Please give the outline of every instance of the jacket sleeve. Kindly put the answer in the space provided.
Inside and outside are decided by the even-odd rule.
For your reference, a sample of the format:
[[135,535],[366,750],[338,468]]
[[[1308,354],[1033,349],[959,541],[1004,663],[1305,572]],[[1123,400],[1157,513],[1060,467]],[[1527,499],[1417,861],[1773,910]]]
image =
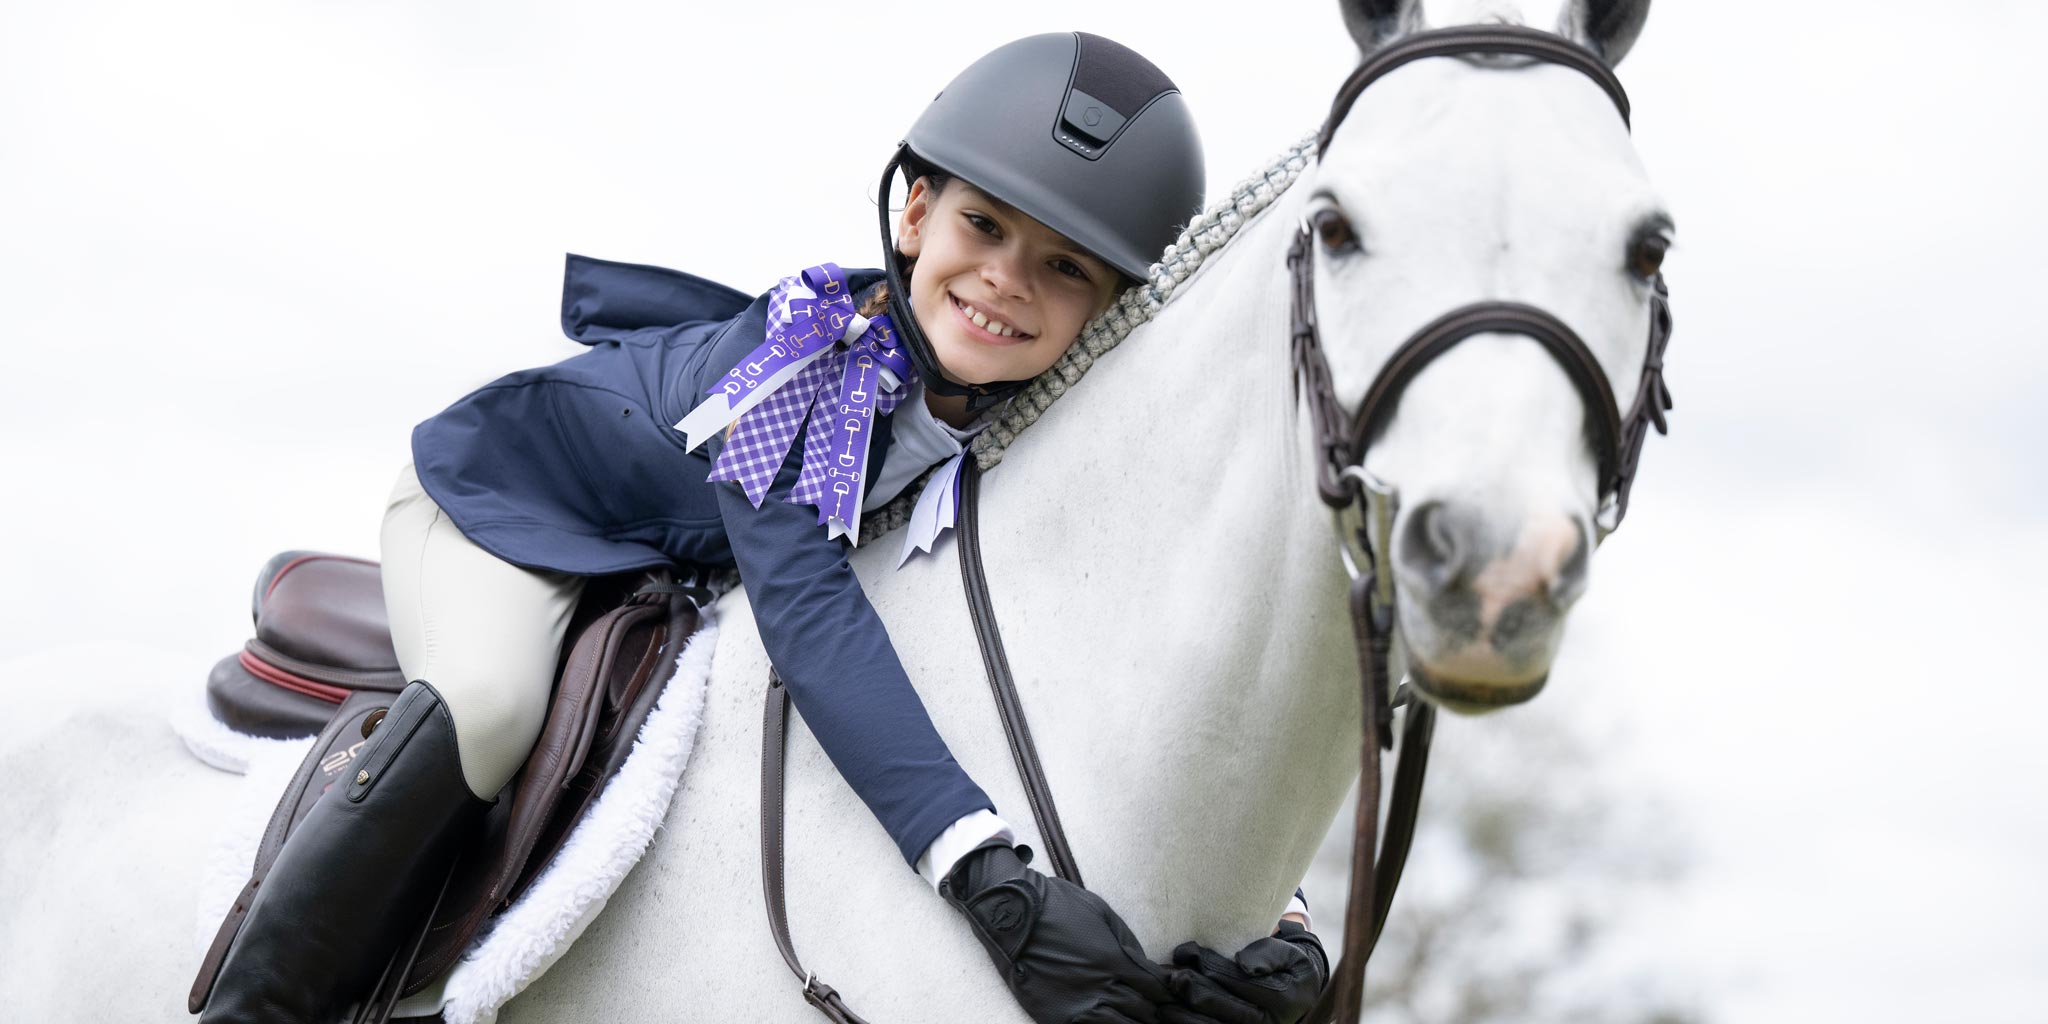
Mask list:
[[822,748],[912,864],[940,833],[967,814],[994,806],[957,763],[932,723],[848,561],[846,543],[828,537],[812,506],[787,503],[801,465],[802,432],[759,509],[754,508],[735,482],[713,482],[733,557],[747,591],[765,648],[789,690],[789,697]]

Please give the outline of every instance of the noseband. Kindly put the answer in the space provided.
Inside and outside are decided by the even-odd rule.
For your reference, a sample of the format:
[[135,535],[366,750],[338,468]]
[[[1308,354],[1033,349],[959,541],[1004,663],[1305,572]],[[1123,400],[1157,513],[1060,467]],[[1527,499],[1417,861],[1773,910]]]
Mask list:
[[[1671,329],[1668,294],[1661,272],[1653,277],[1648,345],[1633,406],[1623,416],[1603,366],[1572,328],[1550,312],[1526,304],[1489,299],[1454,309],[1415,332],[1387,359],[1355,411],[1346,410],[1336,398],[1315,315],[1312,230],[1305,223],[1287,252],[1291,281],[1292,356],[1296,393],[1305,396],[1316,437],[1318,493],[1337,514],[1356,512],[1355,544],[1364,556],[1362,564],[1345,554],[1352,575],[1351,606],[1364,701],[1362,765],[1343,953],[1325,996],[1308,1019],[1313,1022],[1357,1021],[1362,1003],[1364,966],[1380,933],[1411,841],[1434,714],[1429,704],[1410,699],[1383,850],[1378,841],[1380,750],[1392,747],[1392,694],[1387,666],[1395,627],[1392,570],[1375,553],[1391,535],[1393,494],[1362,469],[1370,444],[1391,417],[1402,392],[1428,364],[1467,338],[1485,334],[1519,334],[1534,340],[1557,360],[1586,407],[1598,472],[1601,529],[1612,532],[1625,513],[1636,466],[1649,427],[1666,432],[1665,412],[1673,406],[1661,369]],[[1631,106],[1612,68],[1589,50],[1554,34],[1518,26],[1469,26],[1430,31],[1402,39],[1371,54],[1344,82],[1318,135],[1319,157],[1365,87],[1397,68],[1423,58],[1483,54],[1514,55],[1578,70],[1606,92],[1627,125]],[[1368,490],[1382,498],[1375,510]]]

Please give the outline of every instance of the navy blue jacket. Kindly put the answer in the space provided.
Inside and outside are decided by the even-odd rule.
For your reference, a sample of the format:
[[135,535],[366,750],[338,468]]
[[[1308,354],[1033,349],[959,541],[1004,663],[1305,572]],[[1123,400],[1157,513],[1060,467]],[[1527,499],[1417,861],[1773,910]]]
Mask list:
[[[755,298],[679,271],[569,256],[565,272],[563,330],[591,349],[552,365],[512,373],[466,396],[414,429],[411,447],[422,486],[470,540],[513,565],[577,575],[601,575],[677,562],[736,566],[746,587],[765,648],[785,681],[794,705],[829,757],[913,864],[929,843],[961,816],[994,806],[957,764],[932,724],[849,565],[846,542],[828,539],[813,507],[786,502],[801,463],[802,431],[760,509],[753,508],[736,483],[705,481],[724,440],[722,433],[691,454],[675,424],[704,398],[706,390],[764,338],[767,295]],[[869,480],[876,479],[888,455],[891,419],[879,417],[871,437]],[[849,270],[848,282],[857,294],[879,282],[881,271]]]

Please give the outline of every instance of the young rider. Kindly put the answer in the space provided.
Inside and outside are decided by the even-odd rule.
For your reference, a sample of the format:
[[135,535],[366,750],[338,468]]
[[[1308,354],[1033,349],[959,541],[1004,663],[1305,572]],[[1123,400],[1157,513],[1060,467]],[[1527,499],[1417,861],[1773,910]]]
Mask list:
[[987,795],[962,771],[935,730],[848,564],[846,534],[929,466],[957,456],[993,407],[1052,364],[1170,242],[1203,202],[1201,149],[1184,102],[1170,80],[1141,55],[1101,36],[1062,32],[1019,39],[986,55],[953,80],[912,127],[885,173],[884,200],[899,164],[912,184],[891,243],[883,210],[886,273],[814,266],[755,300],[679,272],[572,258],[565,281],[564,327],[592,351],[498,379],[421,424],[385,516],[382,565],[392,636],[409,683],[358,759],[365,770],[321,798],[278,855],[219,974],[202,1021],[327,1021],[369,988],[386,952],[427,903],[455,848],[527,757],[543,723],[561,644],[585,578],[674,563],[737,566],[766,647],[807,727],[916,870],[967,917],[1021,1004],[1036,1021],[1291,1022],[1315,999],[1328,970],[1313,936],[1293,925],[1230,958],[1184,945],[1172,967],[1152,963],[1116,915],[1093,894],[1031,869]]

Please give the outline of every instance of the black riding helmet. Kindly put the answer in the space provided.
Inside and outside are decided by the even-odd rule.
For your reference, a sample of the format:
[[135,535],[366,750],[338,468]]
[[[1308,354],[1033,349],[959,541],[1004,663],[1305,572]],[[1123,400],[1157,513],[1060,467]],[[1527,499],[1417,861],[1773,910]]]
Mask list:
[[1202,206],[1205,178],[1201,144],[1185,102],[1174,83],[1145,57],[1103,36],[1074,32],[1041,34],[1013,41],[980,58],[952,80],[913,124],[885,169],[880,188],[879,214],[890,293],[890,314],[926,386],[941,395],[968,395],[970,409],[985,408],[1021,389],[1027,380],[963,386],[945,378],[909,306],[891,230],[889,196],[899,166],[910,177],[934,169],[957,176],[1066,236],[1134,282],[1144,281],[1151,265]]

